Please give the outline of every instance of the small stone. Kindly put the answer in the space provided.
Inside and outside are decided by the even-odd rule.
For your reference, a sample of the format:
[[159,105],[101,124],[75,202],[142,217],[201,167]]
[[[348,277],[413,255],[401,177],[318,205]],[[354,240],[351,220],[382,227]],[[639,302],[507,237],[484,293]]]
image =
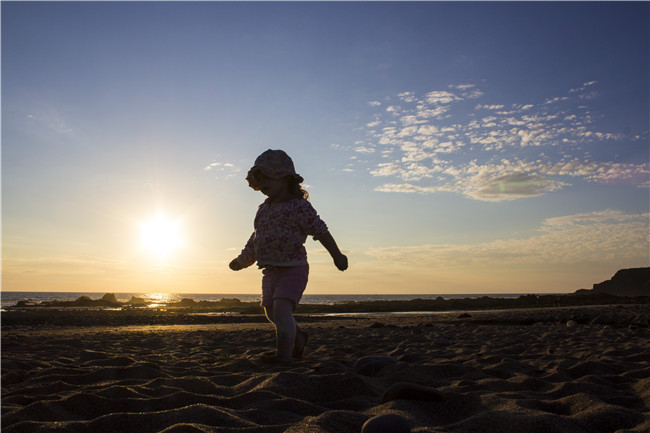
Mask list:
[[467,318],[471,318],[472,317],[471,315],[467,313],[464,313],[460,315],[457,317],[463,319]]
[[385,414],[383,415],[379,415],[369,419],[363,424],[361,433],[410,433],[411,431],[410,427],[406,419],[399,415],[395,414]]
[[568,328],[572,328],[576,326],[577,326],[577,322],[573,320],[570,320],[566,322],[566,327]]

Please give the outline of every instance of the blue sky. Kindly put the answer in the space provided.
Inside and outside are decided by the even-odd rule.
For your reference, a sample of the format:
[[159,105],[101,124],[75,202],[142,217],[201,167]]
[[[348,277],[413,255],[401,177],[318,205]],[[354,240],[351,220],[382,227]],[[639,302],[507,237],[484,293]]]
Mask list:
[[[257,293],[260,273],[252,268],[235,274],[226,268],[251,233],[255,208],[264,197],[248,188],[243,177],[257,155],[268,148],[286,149],[306,181],[313,203],[352,262],[348,272],[338,273],[320,245],[310,240],[311,293],[432,293],[567,292],[607,279],[619,268],[649,266],[649,3],[546,3],[242,2],[141,2],[2,2],[2,170],[3,290],[163,291]],[[160,214],[176,224],[181,240],[174,253],[162,258],[139,245],[142,226]]]

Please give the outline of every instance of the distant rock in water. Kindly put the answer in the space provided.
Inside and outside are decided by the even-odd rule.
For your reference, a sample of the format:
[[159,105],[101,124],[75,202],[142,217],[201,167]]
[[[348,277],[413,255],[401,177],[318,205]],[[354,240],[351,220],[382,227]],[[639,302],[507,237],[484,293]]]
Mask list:
[[609,294],[617,296],[635,297],[640,296],[650,296],[650,267],[644,268],[636,268],[624,269],[617,271],[615,275],[609,280],[600,283],[594,284],[592,290],[580,290],[575,293],[582,294]]
[[86,296],[82,296],[78,298],[73,302],[71,303],[75,306],[85,307],[92,306],[93,306],[96,301],[92,300],[90,297]]
[[119,302],[116,297],[115,294],[111,293],[106,293],[101,299],[106,302],[109,303],[115,304],[119,304]]
[[147,301],[143,298],[134,296],[132,296],[130,300],[126,303],[132,306],[145,306],[147,305]]

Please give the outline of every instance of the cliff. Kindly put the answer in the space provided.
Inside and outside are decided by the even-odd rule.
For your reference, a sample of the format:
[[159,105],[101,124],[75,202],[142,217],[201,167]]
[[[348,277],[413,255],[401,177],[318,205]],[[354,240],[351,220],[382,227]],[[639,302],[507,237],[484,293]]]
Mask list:
[[599,283],[594,284],[592,290],[581,290],[575,293],[584,294],[592,293],[595,294],[610,294],[618,296],[634,297],[639,296],[650,296],[650,267],[638,268],[624,269],[617,271],[615,275],[609,280]]

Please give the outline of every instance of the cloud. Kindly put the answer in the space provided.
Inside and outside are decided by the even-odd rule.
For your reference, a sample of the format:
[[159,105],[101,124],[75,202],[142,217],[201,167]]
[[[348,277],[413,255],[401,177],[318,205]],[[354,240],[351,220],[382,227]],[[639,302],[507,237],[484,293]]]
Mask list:
[[234,177],[237,173],[241,172],[241,168],[238,167],[233,164],[228,162],[224,162],[214,161],[203,168],[204,171],[211,171],[217,174],[216,178],[230,178]]
[[476,86],[473,84],[459,84],[455,85],[453,84],[448,86],[449,88],[461,90],[467,90],[472,88]]
[[474,244],[430,244],[400,247],[369,248],[365,254],[377,259],[406,266],[420,266],[437,267],[494,266],[503,267],[504,263],[515,266],[527,265],[568,264],[601,263],[608,266],[614,265],[613,260],[617,263],[647,263],[649,256],[648,245],[650,241],[647,228],[649,213],[627,214],[617,210],[605,210],[591,213],[579,214],[549,218],[541,222],[540,227],[531,235],[522,239],[502,239]]
[[453,93],[446,91],[433,91],[428,93],[425,97],[425,101],[430,104],[448,104],[461,99]]
[[482,109],[487,110],[494,110],[503,109],[505,105],[501,104],[491,104],[493,105],[487,104],[484,105],[478,104],[476,106],[477,111]]
[[[397,176],[406,181],[415,181],[434,177],[434,173],[442,173],[447,177],[438,177],[437,185],[418,186],[407,183],[403,184],[387,184],[377,187],[376,191],[389,192],[432,193],[444,191],[459,193],[469,198],[484,201],[500,201],[539,196],[569,186],[566,182],[552,178],[558,176],[583,178],[591,181],[610,184],[615,183],[619,184],[640,183],[650,176],[650,167],[646,164],[633,164],[586,162],[575,160],[547,163],[503,160],[497,164],[479,164],[475,161],[459,166],[454,166],[443,160],[436,158],[431,165],[386,163],[381,165],[381,169],[371,171],[372,176]],[[417,148],[410,153],[410,160],[421,160],[426,159],[422,154],[418,159],[412,155],[417,155]]]
[[395,174],[399,172],[401,168],[397,164],[391,163],[379,163],[377,169],[371,171],[372,176],[389,176]]
[[376,149],[372,148],[363,146],[359,146],[354,148],[355,152],[362,153],[374,153]]
[[104,258],[89,256],[43,256],[39,257],[10,257],[5,264],[3,271],[12,274],[22,274],[54,276],[63,275],[88,275],[109,274],[113,273],[117,270],[124,271],[128,263],[122,260]]
[[584,92],[587,88],[596,84],[597,84],[597,81],[588,81],[590,82],[585,82],[581,87],[575,88],[569,90],[569,93],[577,93]]
[[397,95],[397,96],[402,100],[406,102],[413,102],[415,101],[415,97],[413,92],[403,92]]
[[506,174],[495,176],[489,173],[482,173],[470,178],[463,189],[463,193],[468,196],[479,200],[488,201],[495,201],[512,200],[520,198],[540,196],[548,192],[560,189],[567,184],[561,182],[552,180],[539,175],[519,172]]
[[606,209],[606,210],[587,213],[576,214],[568,216],[552,217],[545,219],[540,230],[543,231],[555,231],[573,227],[594,224],[618,224],[631,221],[640,221],[647,220],[648,214],[626,214],[618,210]]
[[559,97],[549,98],[545,100],[545,104],[550,104],[555,103],[561,101],[565,101],[569,100],[569,97],[565,96],[561,96],[563,97]]
[[394,98],[386,98],[387,108],[375,114],[368,124],[368,138],[355,148],[359,152],[374,150],[379,159],[367,170],[372,176],[395,178],[376,187],[376,191],[430,194],[443,191],[454,192],[476,200],[499,201],[538,196],[569,187],[572,178],[603,184],[623,184],[647,187],[650,176],[648,161],[631,162],[595,161],[591,155],[600,145],[605,155],[610,155],[612,144],[647,139],[647,131],[640,134],[625,134],[601,130],[599,119],[592,116],[584,102],[584,92],[591,92],[597,81],[589,81],[563,95],[529,103],[506,104],[495,102],[473,103],[467,92],[484,93],[473,84],[450,85],[447,90],[435,90],[419,94],[410,91],[400,93]]
[[36,132],[40,134],[46,134],[50,136],[68,136],[72,135],[76,132],[65,118],[56,110],[52,108],[47,108],[34,113],[25,115],[26,124],[32,132]]
[[472,90],[467,92],[463,92],[462,95],[465,98],[470,99],[474,99],[479,98],[484,95],[484,92],[478,89],[477,89]]
[[538,166],[527,164],[520,161],[515,162],[505,161],[500,164],[479,165],[475,161],[461,167],[445,166],[443,161],[438,160],[438,164],[430,167],[419,164],[416,171],[411,165],[405,170],[399,165],[388,163],[383,166],[381,170],[370,172],[376,176],[384,176],[399,175],[402,179],[410,181],[420,180],[425,177],[432,177],[437,173],[443,174],[438,178],[443,180],[436,185],[430,186],[418,186],[410,183],[394,184],[384,184],[375,190],[385,192],[432,193],[444,191],[459,193],[471,198],[483,201],[500,201],[539,196],[551,191],[558,190],[568,185],[566,183],[548,178]]

